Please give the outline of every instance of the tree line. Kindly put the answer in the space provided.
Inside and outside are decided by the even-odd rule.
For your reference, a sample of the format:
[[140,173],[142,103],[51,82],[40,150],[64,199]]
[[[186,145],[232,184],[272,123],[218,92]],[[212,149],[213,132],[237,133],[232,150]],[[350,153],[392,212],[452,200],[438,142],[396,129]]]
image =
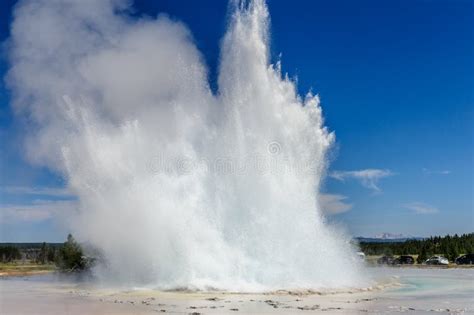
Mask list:
[[434,255],[441,255],[453,262],[460,254],[474,253],[474,233],[468,233],[470,234],[440,236],[436,236],[424,239],[410,239],[403,242],[392,242],[388,243],[376,242],[361,242],[359,245],[362,251],[367,255],[418,255],[418,263],[422,262]]
[[5,263],[10,263],[22,259],[23,255],[27,256],[29,252],[34,252],[34,262],[40,264],[55,264],[60,270],[67,271],[71,271],[82,270],[89,266],[91,262],[84,254],[81,246],[74,238],[71,234],[69,234],[66,241],[62,245],[42,243],[39,249],[36,244],[27,244],[28,246],[24,244],[8,244],[0,247],[0,262]]
[[0,262],[4,263],[8,263],[21,258],[21,254],[19,248],[11,245],[7,245],[5,246],[0,246]]

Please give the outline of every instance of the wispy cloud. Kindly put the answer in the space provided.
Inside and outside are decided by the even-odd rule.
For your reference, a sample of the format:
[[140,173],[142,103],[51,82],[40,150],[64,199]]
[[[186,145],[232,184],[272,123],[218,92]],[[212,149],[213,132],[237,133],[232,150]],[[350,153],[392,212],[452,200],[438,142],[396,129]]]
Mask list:
[[323,212],[328,215],[333,215],[349,211],[353,206],[352,204],[344,202],[348,197],[343,195],[337,194],[319,194],[319,204]]
[[422,170],[424,174],[431,175],[447,175],[451,174],[451,171],[449,170],[432,170],[425,168],[422,169]]
[[406,208],[413,211],[414,213],[421,214],[430,214],[437,213],[440,211],[435,207],[430,205],[422,202],[412,202],[402,205]]
[[37,186],[33,187],[25,186],[0,186],[0,192],[9,194],[28,195],[42,195],[46,196],[65,197],[71,197],[71,195],[67,189],[59,187],[51,187]]
[[74,200],[36,200],[29,204],[12,204],[0,205],[0,223],[25,222],[37,222],[46,220],[56,216],[61,215],[68,211],[74,210],[78,202]]
[[58,187],[36,186],[31,187],[27,186],[0,186],[0,196],[11,195],[18,195],[23,201],[19,203],[4,203],[0,202],[0,223],[23,222],[37,222],[46,220],[56,216],[61,215],[77,207],[77,202],[66,188]]
[[385,169],[362,169],[364,170],[344,171],[333,171],[328,175],[333,178],[341,181],[345,181],[347,179],[355,179],[359,181],[365,187],[377,192],[381,191],[378,185],[378,181],[383,178],[395,175],[392,171]]

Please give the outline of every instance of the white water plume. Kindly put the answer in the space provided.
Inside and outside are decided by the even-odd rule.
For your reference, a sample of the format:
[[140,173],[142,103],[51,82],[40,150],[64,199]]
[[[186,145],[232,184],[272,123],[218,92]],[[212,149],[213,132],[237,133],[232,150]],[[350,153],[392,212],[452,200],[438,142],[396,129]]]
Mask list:
[[163,16],[136,19],[128,16],[128,1],[25,0],[16,6],[9,44],[10,71],[6,79],[12,91],[14,111],[28,124],[27,150],[30,160],[59,172],[67,181],[69,190],[77,195],[80,207],[70,220],[71,228],[80,240],[92,243],[103,253],[105,261],[96,271],[98,275],[128,285],[151,285],[160,289],[184,287],[202,289],[255,290],[360,286],[364,282],[360,265],[348,238],[325,223],[318,207],[318,190],[325,167],[325,155],[334,138],[324,126],[318,97],[310,94],[303,98],[299,97],[294,82],[282,76],[279,64],[270,65],[268,40],[269,20],[267,7],[263,0],[235,2],[229,20],[228,29],[223,40],[217,92],[213,93],[209,86],[206,67],[188,29],[182,24]]

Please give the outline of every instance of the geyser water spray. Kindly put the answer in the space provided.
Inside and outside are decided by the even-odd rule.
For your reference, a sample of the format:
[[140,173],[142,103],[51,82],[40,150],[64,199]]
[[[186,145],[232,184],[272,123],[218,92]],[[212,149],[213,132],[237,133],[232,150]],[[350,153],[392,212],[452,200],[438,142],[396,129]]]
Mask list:
[[206,67],[188,29],[182,24],[166,17],[133,19],[127,15],[127,1],[114,0],[98,1],[35,0],[20,2],[16,7],[9,46],[10,70],[6,79],[13,93],[15,112],[29,124],[26,147],[29,158],[58,172],[66,179],[68,188],[78,199],[78,213],[69,214],[71,229],[80,240],[91,243],[101,251],[104,262],[95,269],[99,276],[126,285],[150,285],[159,289],[186,288],[256,291],[256,290],[358,286],[363,283],[360,264],[347,238],[326,224],[318,207],[318,189],[326,166],[325,155],[335,136],[324,127],[318,97],[313,95],[299,96],[294,82],[282,76],[279,64],[270,65],[268,40],[269,20],[267,8],[263,0],[235,2],[222,45],[217,92],[211,92],[207,78]]

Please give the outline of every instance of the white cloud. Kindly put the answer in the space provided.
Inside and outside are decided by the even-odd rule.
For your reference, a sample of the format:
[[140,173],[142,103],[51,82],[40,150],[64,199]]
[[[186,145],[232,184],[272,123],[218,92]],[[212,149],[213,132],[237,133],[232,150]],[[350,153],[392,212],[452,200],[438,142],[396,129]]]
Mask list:
[[435,171],[425,168],[422,169],[422,170],[424,174],[431,175],[447,175],[451,174],[451,171],[449,170],[441,170]]
[[362,169],[364,170],[346,171],[334,171],[329,174],[329,176],[340,181],[344,181],[347,179],[355,179],[359,181],[363,186],[368,188],[379,193],[380,189],[378,186],[378,182],[380,179],[394,175],[394,173],[389,170],[377,169]]
[[0,223],[25,222],[37,222],[46,220],[63,214],[76,208],[77,202],[73,200],[36,200],[29,204],[12,204],[0,205]]
[[73,196],[69,193],[67,189],[59,187],[51,187],[37,186],[33,187],[25,186],[0,186],[0,195],[9,195],[30,196],[27,200],[31,200],[31,196],[36,196],[43,199],[36,199],[29,203],[0,204],[0,223],[23,222],[37,222],[49,219],[62,214],[76,207],[76,200],[64,200],[64,198],[72,198]]
[[38,186],[34,187],[22,186],[0,186],[0,192],[9,194],[28,195],[40,195],[60,197],[71,197],[71,195],[67,189],[58,187],[48,187]]
[[410,202],[412,203],[404,204],[403,206],[408,209],[412,210],[414,213],[421,214],[431,214],[439,212],[439,210],[435,207],[422,202]]
[[344,201],[348,198],[346,196],[338,194],[319,194],[319,204],[323,212],[328,215],[332,215],[341,213],[349,211],[353,205]]

